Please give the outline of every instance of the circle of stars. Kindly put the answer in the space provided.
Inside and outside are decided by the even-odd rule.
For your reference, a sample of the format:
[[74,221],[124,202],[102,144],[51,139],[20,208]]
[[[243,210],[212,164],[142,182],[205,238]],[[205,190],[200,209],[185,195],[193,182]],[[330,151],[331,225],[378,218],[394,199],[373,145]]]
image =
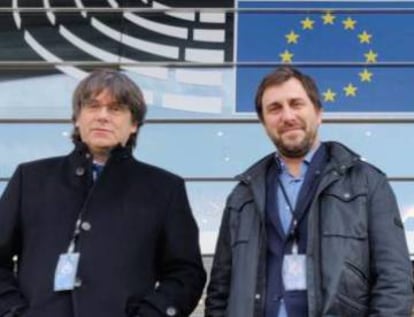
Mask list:
[[[345,32],[357,32],[358,21],[349,16],[340,21]],[[356,37],[361,45],[372,45],[373,35],[366,30],[363,30],[356,34]],[[372,71],[365,67],[363,70],[358,73],[359,78],[357,82],[358,84],[371,83],[374,75]],[[302,32],[309,32],[315,29],[316,21],[308,16],[300,21],[300,28]],[[341,89],[346,97],[356,97],[358,93],[358,85],[354,82],[350,82]],[[322,25],[329,26],[335,25],[338,17],[328,10],[327,12],[320,16]],[[290,46],[298,44],[302,35],[294,30],[289,30],[291,31],[285,35],[286,43]],[[332,88],[327,88],[322,94],[324,102],[331,103],[335,102],[338,92]],[[364,54],[364,60],[366,64],[372,64],[377,63],[378,53],[371,49],[369,49]],[[278,55],[282,63],[292,63],[294,56],[292,50],[286,49]]]

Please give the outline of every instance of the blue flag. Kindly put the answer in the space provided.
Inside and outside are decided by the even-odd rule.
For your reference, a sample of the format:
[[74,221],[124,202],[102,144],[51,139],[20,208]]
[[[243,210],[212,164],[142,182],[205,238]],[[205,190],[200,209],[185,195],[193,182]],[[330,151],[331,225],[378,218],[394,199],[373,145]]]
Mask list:
[[[276,67],[269,64],[299,64],[298,68],[311,76],[317,81],[324,107],[326,112],[338,113],[386,113],[414,113],[414,97],[412,93],[414,86],[414,30],[411,26],[414,19],[414,2],[379,2],[375,1],[345,2],[333,1],[329,2],[269,1],[238,1],[238,8],[259,8],[259,10],[244,11],[240,12],[237,21],[237,61],[241,64],[236,71],[236,97],[237,113],[254,112],[254,95],[261,78]],[[242,63],[262,62],[263,66],[241,65]],[[267,7],[268,11],[259,11]]]

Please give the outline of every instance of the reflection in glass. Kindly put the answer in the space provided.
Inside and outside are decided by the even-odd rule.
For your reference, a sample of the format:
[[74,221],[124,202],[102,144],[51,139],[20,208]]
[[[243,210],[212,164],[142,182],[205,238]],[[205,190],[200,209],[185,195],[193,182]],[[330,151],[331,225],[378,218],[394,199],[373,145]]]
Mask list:
[[[197,177],[212,178],[219,177],[232,178],[246,169],[261,157],[275,150],[259,122],[242,123],[165,123],[147,123],[140,130],[135,154],[139,159],[164,168],[185,177]],[[414,134],[414,124],[356,124],[324,123],[321,128],[321,140],[338,140],[344,143],[368,161],[382,169],[390,177],[414,177],[411,158],[414,150],[414,138],[406,137]],[[0,152],[8,154],[0,156],[0,177],[9,177],[18,163],[45,157],[63,155],[69,152],[73,148],[69,137],[72,129],[72,124],[22,124],[0,124]]]
[[392,182],[392,186],[395,192],[400,209],[402,219],[403,223],[410,252],[414,258],[414,195],[413,197],[414,189],[414,182]]
[[236,182],[191,182],[186,183],[191,206],[200,230],[200,241],[203,254],[213,254],[217,237],[218,230],[221,220],[226,198],[234,186]]
[[3,181],[0,181],[0,195],[2,194],[4,190],[7,185],[7,182]]

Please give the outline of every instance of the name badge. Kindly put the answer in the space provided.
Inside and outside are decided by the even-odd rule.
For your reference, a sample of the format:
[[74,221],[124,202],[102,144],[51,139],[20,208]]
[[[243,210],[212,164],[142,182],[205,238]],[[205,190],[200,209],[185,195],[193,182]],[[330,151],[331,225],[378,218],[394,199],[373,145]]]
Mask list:
[[54,281],[54,291],[62,291],[73,290],[76,285],[76,279],[79,261],[80,253],[66,253],[60,255],[55,272]]
[[289,254],[284,256],[282,268],[282,276],[285,290],[289,291],[294,290],[307,290],[306,281],[306,254]]

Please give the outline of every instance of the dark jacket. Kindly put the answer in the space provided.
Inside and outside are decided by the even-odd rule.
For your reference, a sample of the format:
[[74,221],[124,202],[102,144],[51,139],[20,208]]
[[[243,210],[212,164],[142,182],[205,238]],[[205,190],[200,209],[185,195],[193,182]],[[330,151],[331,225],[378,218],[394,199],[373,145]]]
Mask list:
[[[198,230],[190,209],[182,179],[158,168],[136,161],[126,148],[115,148],[96,183],[92,179],[90,155],[81,145],[68,156],[42,160],[20,165],[10,181],[0,201],[0,316],[12,308],[24,308],[23,317],[115,317],[138,316],[146,317],[173,316],[188,316],[197,304],[205,282],[205,273],[202,265],[198,241]],[[81,210],[83,223],[80,234],[76,242],[76,249],[80,254],[78,274],[79,286],[72,291],[53,292],[54,275],[59,255],[66,252],[75,228],[75,223]],[[13,274],[12,258],[16,253],[18,257],[17,274]]]
[[[307,281],[308,317],[360,317],[367,316],[406,317],[410,316],[412,301],[412,279],[408,251],[396,200],[384,174],[377,169],[359,159],[359,157],[341,144],[330,142],[325,144],[327,148],[328,161],[322,173],[320,181],[308,212],[307,263]],[[207,290],[206,317],[226,316],[231,317],[260,317],[264,315],[266,275],[266,256],[267,236],[265,222],[265,179],[268,165],[274,155],[270,155],[253,166],[240,177],[240,182],[229,196],[223,216],[212,269],[210,283]]]

